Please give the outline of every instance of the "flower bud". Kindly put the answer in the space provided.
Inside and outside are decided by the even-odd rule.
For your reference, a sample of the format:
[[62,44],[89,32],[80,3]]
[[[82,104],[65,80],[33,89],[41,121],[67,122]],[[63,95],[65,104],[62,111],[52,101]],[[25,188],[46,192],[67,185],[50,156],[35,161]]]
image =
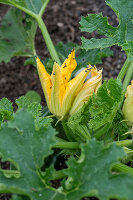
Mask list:
[[[73,49],[71,53],[70,53],[68,57],[61,66],[61,67],[55,62],[53,66],[53,70],[51,75],[47,73],[47,72],[44,66],[38,57],[37,56],[36,62],[37,60],[37,67],[40,79],[45,96],[48,107],[51,113],[55,115],[57,118],[61,120],[68,117],[76,112],[82,107],[84,103],[88,101],[89,97],[95,92],[97,92],[98,87],[101,85],[102,75],[102,70],[98,71],[96,68],[89,65],[80,72],[74,78],[70,79],[73,71],[74,71],[77,65],[77,63],[75,57],[75,50]],[[87,77],[90,73],[92,77],[88,79]]]
[[130,125],[133,125],[133,79],[131,82],[131,85],[128,86],[127,89],[125,96],[126,98],[124,102],[123,108],[123,112],[125,119],[127,119],[128,120]]

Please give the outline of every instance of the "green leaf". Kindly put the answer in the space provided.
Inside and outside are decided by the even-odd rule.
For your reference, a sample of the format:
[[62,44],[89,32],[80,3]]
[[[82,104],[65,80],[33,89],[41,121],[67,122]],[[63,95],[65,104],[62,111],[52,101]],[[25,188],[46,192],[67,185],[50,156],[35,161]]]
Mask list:
[[42,114],[41,109],[42,111],[42,107],[39,103],[35,102],[31,102],[28,98],[25,97],[27,96],[22,96],[16,100],[16,103],[18,107],[18,110],[24,109],[31,112],[32,113],[34,117],[40,116]]
[[68,121],[66,121],[66,124],[70,130],[69,130],[71,137],[73,137],[75,140],[80,142],[83,141],[90,139],[90,130],[88,124],[88,123],[90,119],[90,115],[89,108],[91,105],[91,98],[89,101],[82,106],[80,110],[73,115],[69,117]]
[[12,57],[15,56],[31,56],[35,55],[34,42],[35,35],[37,26],[35,20],[28,16],[23,17],[22,14],[22,12],[14,8],[11,8],[3,18],[1,25],[0,34],[0,61],[9,62]]
[[13,116],[13,110],[12,103],[6,98],[4,98],[0,100],[0,121],[7,120],[11,120]]
[[12,196],[11,200],[29,200],[29,198],[25,196],[12,195]]
[[103,49],[92,49],[87,51],[85,50],[80,50],[80,54],[79,55],[76,59],[77,63],[83,67],[85,67],[89,64],[93,65],[97,64],[101,64],[102,62],[102,58],[109,56],[112,56],[113,55],[113,51],[111,49],[107,48]]
[[116,14],[118,18],[120,24],[116,27],[111,26],[108,22],[108,21],[107,17],[103,17],[101,13],[97,14],[90,14],[86,17],[82,17],[81,22],[80,20],[81,27],[81,31],[91,32],[96,31],[101,35],[105,35],[105,39],[104,37],[100,39],[93,38],[89,40],[83,37],[82,38],[82,45],[84,49],[89,50],[87,49],[103,48],[115,45],[121,46],[123,50],[127,52],[129,56],[130,59],[133,59],[133,40],[132,27],[133,21],[132,23],[133,13],[133,9],[132,11],[133,5],[133,1],[131,0],[126,1],[124,0],[106,0],[106,4],[112,8]]
[[[19,111],[14,115],[14,119],[8,123],[3,125],[0,131],[0,152],[3,160],[8,160],[15,165],[20,172],[20,177],[16,178],[14,177],[6,178],[2,172],[0,174],[0,193],[6,192],[20,194],[28,196],[31,200],[35,200],[54,199],[58,194],[54,190],[54,188],[48,188],[39,175],[40,173],[39,171],[43,164],[46,157],[52,154],[52,147],[55,143],[54,136],[56,131],[52,127],[44,128],[44,127],[38,131],[35,131],[34,120],[31,114],[25,111]],[[57,198],[58,200],[62,198]]]
[[48,118],[43,115],[42,108],[41,104],[40,104],[36,102],[32,102],[27,98],[25,97],[27,96],[24,96],[20,97],[20,98],[16,100],[16,104],[18,105],[18,110],[24,109],[25,110],[31,112],[35,120],[35,124],[36,130],[38,130],[42,127],[48,127],[51,123],[53,121],[52,118],[48,117],[50,118]]
[[33,0],[22,0],[24,1],[20,0],[0,0],[0,3],[6,4],[17,7],[19,6],[19,8],[26,9],[36,14],[38,14],[40,11],[42,6],[45,2],[47,0],[37,0],[39,1]]
[[[82,108],[76,113],[70,117],[66,123],[68,127],[70,130],[69,131],[71,135],[75,140],[80,142],[83,141],[90,139],[90,137],[101,137],[102,134],[103,136],[103,140],[107,142],[109,140],[113,140],[111,139],[117,136],[118,136],[118,130],[119,132],[120,130],[122,134],[126,129],[127,131],[127,127],[125,123],[120,123],[121,119],[122,121],[122,115],[121,117],[117,115],[118,113],[119,107],[123,97],[123,91],[121,82],[117,80],[110,79],[107,83],[106,80],[98,90],[97,94],[95,94],[90,98],[88,102],[84,104]],[[122,129],[123,126],[123,131]]]
[[124,118],[123,114],[121,110],[117,110],[119,111],[117,112],[112,124],[113,131],[117,140],[122,140],[127,138],[126,134],[124,137],[123,134],[124,134],[129,131],[129,130],[131,127],[129,129],[129,127],[126,122]]
[[46,69],[49,74],[51,74],[52,73],[54,61],[50,58],[47,58],[43,61],[41,60]]
[[35,56],[32,57],[27,59],[26,59],[24,63],[24,66],[31,64],[32,65],[36,68],[37,68],[36,59],[35,61]]
[[113,144],[109,147],[104,147],[103,143],[93,140],[92,140],[86,144],[82,144],[81,147],[82,152],[80,158],[76,161],[75,157],[71,157],[67,162],[68,168],[65,172],[69,177],[63,185],[65,193],[67,191],[67,200],[80,200],[84,197],[90,197],[94,196],[100,199],[98,200],[119,199],[132,200],[133,192],[133,177],[129,175],[121,174],[123,173],[117,174],[112,174],[111,171],[112,166],[121,158],[125,155],[123,149]]
[[34,103],[35,102],[40,104],[41,102],[41,98],[39,94],[35,91],[33,90],[28,91],[25,95],[25,96],[30,102]]
[[116,114],[122,100],[123,94],[122,86],[121,82],[116,79],[117,80],[110,79],[107,83],[106,80],[98,90],[97,94],[92,96],[92,105],[88,108],[90,113],[91,118],[88,124],[91,129],[95,130],[108,123],[112,123],[113,120]]

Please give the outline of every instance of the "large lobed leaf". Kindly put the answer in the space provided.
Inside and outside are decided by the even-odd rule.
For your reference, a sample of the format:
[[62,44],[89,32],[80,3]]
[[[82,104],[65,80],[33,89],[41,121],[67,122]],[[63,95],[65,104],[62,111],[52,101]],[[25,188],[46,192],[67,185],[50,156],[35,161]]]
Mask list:
[[54,199],[56,196],[54,189],[49,189],[41,179],[39,173],[39,171],[44,162],[45,158],[52,153],[51,147],[55,144],[54,137],[55,131],[52,127],[44,128],[38,131],[35,130],[34,124],[34,120],[31,114],[25,111],[18,111],[14,116],[14,120],[11,121],[3,125],[0,131],[0,152],[4,160],[8,160],[13,163],[20,173],[20,176],[16,178],[13,176],[7,179],[1,171],[0,178],[0,192],[8,192],[26,195],[31,198],[30,199],[34,200]]
[[102,35],[106,36],[100,39],[93,38],[89,40],[83,37],[82,38],[82,45],[84,49],[89,50],[87,49],[103,48],[108,47],[113,45],[117,45],[122,46],[122,49],[126,51],[129,55],[129,59],[133,59],[133,39],[132,28],[133,8],[133,1],[131,0],[125,1],[127,0],[106,0],[106,4],[112,8],[118,17],[119,23],[118,27],[114,27],[109,24],[108,21],[107,17],[103,17],[101,13],[97,14],[90,14],[86,17],[82,17],[81,22],[80,20],[81,27],[81,31],[91,32],[96,31],[101,35]]
[[111,169],[114,163],[118,162],[118,161],[122,156],[123,158],[124,153],[122,149],[115,145],[113,145],[107,148],[105,148],[102,142],[94,141],[96,140],[91,140],[89,143],[81,145],[81,148],[82,152],[80,158],[76,161],[74,157],[69,159],[68,163],[67,161],[68,168],[65,173],[67,174],[69,178],[67,180],[64,185],[64,190],[68,192],[67,195],[67,199],[70,200],[80,200],[84,197],[90,197],[94,196],[100,199],[100,200],[119,199],[132,200],[133,194],[133,177],[123,174],[113,174],[111,173]]
[[[0,61],[9,62],[12,57],[15,56],[32,56],[35,54],[34,45],[34,39],[36,31],[37,26],[35,20],[28,16],[25,18],[23,18],[22,13],[22,12],[14,8],[11,8],[3,18],[1,25],[0,32]],[[24,21],[25,19],[25,23]]]

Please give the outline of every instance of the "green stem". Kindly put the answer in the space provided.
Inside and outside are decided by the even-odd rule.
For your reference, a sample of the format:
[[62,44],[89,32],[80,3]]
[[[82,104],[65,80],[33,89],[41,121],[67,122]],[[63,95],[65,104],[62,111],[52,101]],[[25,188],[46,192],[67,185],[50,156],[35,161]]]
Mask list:
[[128,69],[130,63],[127,58],[126,60],[118,75],[117,79],[118,79],[122,81],[122,80],[124,77]]
[[116,165],[115,163],[112,169],[112,170],[120,172],[129,173],[131,173],[133,176],[133,168],[130,167],[121,163],[116,163]]
[[60,66],[61,64],[61,63],[56,51],[52,41],[48,32],[47,28],[42,19],[39,15],[36,17],[36,19],[40,28],[42,32],[42,34],[44,38],[46,44],[50,54],[53,60],[56,61]]
[[127,73],[126,74],[125,78],[123,82],[123,89],[126,90],[126,89],[129,84],[133,74],[133,61],[131,61],[129,66],[128,69]]
[[75,142],[57,142],[54,146],[53,144],[53,148],[57,148],[68,149],[79,149],[79,143]]
[[[56,137],[55,138],[57,142],[53,147],[54,148],[60,148],[67,149],[65,148],[72,149],[78,149],[79,147],[79,143],[77,142],[67,142],[66,140]],[[128,140],[124,140],[112,142],[107,145],[112,145],[114,143],[118,145],[118,146],[125,147],[123,146],[127,147],[131,146],[133,144],[133,140],[131,139],[126,139]]]
[[20,177],[20,172],[16,170],[8,170],[0,169],[0,172],[4,173],[6,176],[11,176]]
[[106,133],[106,132],[109,128],[109,124],[105,125],[102,129],[101,127],[94,135],[95,138],[98,139],[105,133]]
[[68,177],[67,176],[65,173],[66,169],[62,169],[64,170],[59,170],[54,172],[53,175],[53,179],[51,180],[56,180],[60,179]]
[[66,121],[63,121],[62,119],[62,125],[65,132],[66,136],[69,141],[73,141],[73,138],[69,128],[67,125]]
[[114,143],[115,143],[119,146],[123,147],[123,146],[127,147],[133,144],[133,140],[131,139],[126,139],[128,140],[124,140],[113,142]]
[[45,2],[44,2],[42,7],[39,13],[39,15],[41,18],[46,8],[48,3],[49,3],[49,0],[45,0]]

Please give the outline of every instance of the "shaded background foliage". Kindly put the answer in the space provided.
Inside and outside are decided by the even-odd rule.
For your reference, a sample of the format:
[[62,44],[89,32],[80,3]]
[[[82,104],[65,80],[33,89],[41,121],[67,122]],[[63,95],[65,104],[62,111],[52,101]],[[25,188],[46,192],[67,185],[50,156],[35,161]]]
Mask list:
[[[65,43],[69,42],[73,42],[81,45],[80,37],[84,36],[90,39],[90,38],[96,36],[98,39],[99,37],[97,33],[81,33],[79,27],[79,23],[81,16],[85,16],[89,13],[97,13],[102,12],[104,16],[108,16],[110,25],[117,26],[118,24],[117,18],[113,11],[105,4],[104,0],[73,0],[71,1],[67,0],[61,1],[63,0],[54,1],[56,0],[51,0],[47,7],[43,18],[54,43],[55,44],[60,41]],[[24,66],[24,62],[25,58],[16,57],[12,58],[10,62],[6,64],[4,63],[0,63],[0,98],[6,97],[13,101],[20,96],[25,94],[29,90],[34,90],[41,94],[43,103],[45,102],[44,97],[38,77],[35,69],[32,65]],[[97,64],[98,68],[104,68],[103,75],[104,79],[107,79],[113,76],[115,79],[125,59],[125,55],[123,51],[122,53],[120,47],[111,47],[115,54],[111,57],[105,58],[103,60],[103,64],[98,65]],[[45,58],[49,55],[41,33],[39,28],[36,35],[36,42],[35,40],[36,49],[38,54],[41,58]],[[9,7],[4,5],[0,4],[0,22],[7,11]]]

